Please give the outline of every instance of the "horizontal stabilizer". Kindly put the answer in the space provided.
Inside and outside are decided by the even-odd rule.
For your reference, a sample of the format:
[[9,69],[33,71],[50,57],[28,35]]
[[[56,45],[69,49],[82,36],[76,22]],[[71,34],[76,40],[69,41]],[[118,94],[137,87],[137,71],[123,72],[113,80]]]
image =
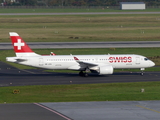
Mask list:
[[17,59],[16,58],[17,62],[23,62],[28,60],[26,59]]

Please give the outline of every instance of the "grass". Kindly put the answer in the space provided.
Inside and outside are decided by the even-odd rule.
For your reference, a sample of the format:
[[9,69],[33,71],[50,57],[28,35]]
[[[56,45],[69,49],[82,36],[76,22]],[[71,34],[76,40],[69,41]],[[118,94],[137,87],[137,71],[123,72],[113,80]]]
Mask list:
[[[160,82],[140,82],[136,83],[111,83],[97,84],[93,84],[73,85],[75,84],[69,85],[60,85],[34,86],[26,86],[6,87],[0,87],[0,95],[1,93],[0,99],[0,103],[5,103],[3,102],[10,103],[23,103],[44,102],[67,102],[88,101],[124,101],[139,100],[160,100],[160,92],[159,94],[160,88]],[[14,89],[15,90],[19,90],[21,92],[18,94],[13,94]],[[142,88],[146,91],[143,93],[140,92]]]
[[[156,14],[149,14],[145,15],[72,15],[64,16],[66,15],[58,16],[0,16],[0,27],[1,25],[0,33],[1,31],[0,38],[0,42],[10,42],[8,32],[17,32],[22,38],[28,42],[85,42],[116,41],[151,41],[149,40],[159,41],[160,39],[159,32],[160,34],[160,21],[159,16],[158,18]],[[77,39],[74,38],[79,38]]]
[[[0,16],[0,27],[1,25],[0,33],[1,31],[0,38],[0,42],[10,42],[9,34],[7,33],[13,31],[18,32],[23,39],[28,42],[90,42],[94,41],[98,42],[103,41],[146,41],[155,40],[159,41],[160,25],[159,19],[156,14],[148,14],[146,15],[76,15],[64,16],[66,15],[60,16]],[[115,51],[107,49],[62,49],[34,50],[40,54],[49,54],[52,50],[57,54],[109,54],[107,53],[114,54],[138,54],[143,55],[149,57],[159,56],[159,48],[155,48],[151,49],[149,48],[137,49],[130,49],[116,49]],[[10,56],[15,56],[13,51],[1,51],[2,55],[2,60],[5,61],[5,57]],[[157,64],[155,65],[160,65],[159,59],[151,58]],[[19,65],[12,64],[15,66],[24,69],[31,67],[26,67]],[[79,39],[75,39],[76,36]]]
[[[72,42],[76,41],[80,42],[83,41],[87,42],[98,41],[146,41],[155,40],[159,41],[160,23],[160,19],[156,14],[138,15],[133,15],[90,15],[50,16],[0,16],[0,27],[1,25],[0,33],[0,42],[10,42],[8,32],[18,32],[22,38],[23,38],[28,42]],[[27,86],[5,87],[0,87],[0,103],[22,103],[45,102],[58,102],[91,101],[116,101],[139,100],[160,100],[160,82],[145,82],[141,83],[118,83],[98,84],[76,85],[59,85],[37,86]],[[160,48],[128,48],[120,49],[116,48],[115,50],[111,49],[44,49],[46,50],[40,49],[34,51],[40,54],[49,54],[52,50],[57,54],[90,54],[104,54],[108,53],[113,54],[138,54],[150,57],[155,61],[157,65],[160,65],[160,59],[153,56],[159,56]],[[0,13],[17,13],[52,12],[107,12],[122,12],[119,10],[104,10],[100,9],[96,10],[88,9],[83,10],[79,9],[68,9],[64,11],[64,9],[24,9],[1,9]],[[5,57],[15,56],[13,50],[0,50],[0,60],[5,61]],[[13,65],[22,69],[30,69],[30,67],[23,66],[11,63]],[[13,94],[13,90],[17,90],[21,90],[19,94]],[[143,87],[146,91],[143,93],[139,92]],[[154,71],[160,68],[150,68]],[[149,10],[150,11],[159,11],[159,9]],[[80,39],[74,39],[74,37],[78,37]]]

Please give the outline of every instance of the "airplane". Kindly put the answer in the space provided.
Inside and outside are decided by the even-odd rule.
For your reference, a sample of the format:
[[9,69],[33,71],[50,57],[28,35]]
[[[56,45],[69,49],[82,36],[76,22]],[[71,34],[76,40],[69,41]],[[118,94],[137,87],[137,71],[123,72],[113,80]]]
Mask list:
[[114,69],[133,69],[137,68],[141,70],[142,72],[141,74],[143,75],[143,71],[147,68],[152,67],[156,64],[150,60],[146,57],[141,55],[131,54],[120,54],[114,55],[110,54],[102,55],[56,55],[46,55],[44,56],[36,53],[31,50],[31,49],[21,37],[15,32],[9,32],[9,33],[12,43],[16,56],[17,57],[6,57],[6,61],[35,67],[40,68],[56,70],[73,70],[80,71],[79,74],[81,76],[88,76],[88,72],[95,73],[99,75],[106,75],[113,74]]

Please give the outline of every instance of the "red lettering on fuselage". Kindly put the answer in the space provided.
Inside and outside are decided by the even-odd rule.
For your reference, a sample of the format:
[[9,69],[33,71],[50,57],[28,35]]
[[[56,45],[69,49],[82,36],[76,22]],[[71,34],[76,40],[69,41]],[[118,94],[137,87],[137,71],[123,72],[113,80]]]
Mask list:
[[132,62],[132,57],[127,57],[123,56],[125,57],[109,57],[109,62],[112,63],[128,63]]

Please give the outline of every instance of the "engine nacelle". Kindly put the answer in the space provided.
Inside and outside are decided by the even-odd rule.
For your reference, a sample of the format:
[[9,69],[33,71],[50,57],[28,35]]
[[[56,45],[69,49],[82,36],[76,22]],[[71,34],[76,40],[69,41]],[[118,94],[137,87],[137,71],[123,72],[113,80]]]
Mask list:
[[102,75],[113,74],[113,67],[111,65],[108,65],[104,66],[100,66],[99,69],[99,74]]

